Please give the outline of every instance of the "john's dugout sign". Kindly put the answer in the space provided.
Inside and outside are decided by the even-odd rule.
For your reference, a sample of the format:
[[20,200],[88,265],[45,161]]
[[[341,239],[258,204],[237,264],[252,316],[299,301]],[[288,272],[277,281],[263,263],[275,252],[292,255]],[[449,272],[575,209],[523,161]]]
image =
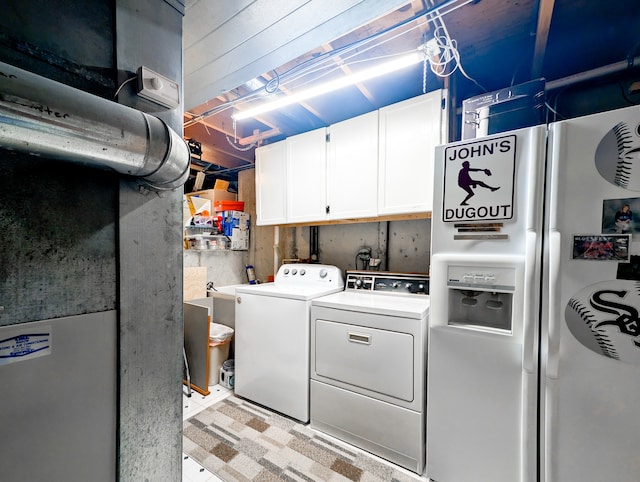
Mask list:
[[511,219],[513,215],[514,182],[516,155],[516,135],[465,143],[445,148],[444,171],[443,222],[478,221],[485,221]]

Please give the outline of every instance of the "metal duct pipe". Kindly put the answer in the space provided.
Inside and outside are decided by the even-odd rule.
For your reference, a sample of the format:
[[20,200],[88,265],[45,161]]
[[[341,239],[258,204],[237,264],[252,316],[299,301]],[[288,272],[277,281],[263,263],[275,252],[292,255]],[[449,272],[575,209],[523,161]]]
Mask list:
[[640,65],[640,55],[626,60],[607,65],[559,79],[547,82],[545,86],[545,90],[552,90],[556,89],[577,83],[611,74],[617,73],[630,68]]
[[139,178],[144,186],[157,190],[176,189],[185,183],[189,175],[190,151],[185,141],[162,120],[126,106],[82,91],[0,62],[0,146],[8,149],[75,162]]

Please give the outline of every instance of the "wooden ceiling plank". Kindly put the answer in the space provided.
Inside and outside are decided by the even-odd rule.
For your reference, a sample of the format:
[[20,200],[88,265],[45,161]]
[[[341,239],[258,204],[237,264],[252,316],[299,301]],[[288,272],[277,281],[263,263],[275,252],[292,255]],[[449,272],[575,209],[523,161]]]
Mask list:
[[[315,116],[322,119],[321,114],[314,108],[305,102],[301,102],[297,105],[299,105],[310,112]],[[257,116],[256,119],[274,129],[278,128],[274,123],[269,121],[269,117],[263,115],[261,116]],[[294,92],[281,85],[278,88],[279,91],[286,95],[290,95]],[[269,73],[266,73],[261,76],[269,82],[273,77]]]
[[[364,1],[344,0],[306,0],[299,9],[291,10],[292,1],[280,0],[281,8],[274,2],[255,2],[243,15],[224,25],[224,29],[218,28],[213,21],[214,32],[193,32],[193,36],[202,39],[184,50],[184,64],[189,67],[184,72],[184,90],[185,108],[188,110],[247,81],[275,68],[329,40],[337,38],[345,32],[352,30],[403,5],[404,0],[370,0]],[[242,18],[249,15],[253,21],[239,23]],[[282,18],[273,23],[274,12],[279,13]],[[190,19],[185,18],[185,29],[190,29]]]
[[248,161],[242,160],[236,157],[224,156],[220,152],[203,145],[203,149],[202,156],[200,160],[204,163],[215,165],[225,168],[234,168],[248,165],[249,164],[253,164],[253,161]]
[[542,68],[547,44],[548,40],[555,0],[539,0],[536,34],[536,38],[531,71],[531,79],[542,77]]
[[[407,14],[405,13],[409,10],[412,17],[422,11],[423,7],[422,0],[413,0],[403,9],[394,11],[382,19],[378,19],[351,33],[342,37],[341,41],[348,37],[350,42],[358,41],[388,28],[389,24],[395,24],[400,23]],[[374,96],[366,86],[361,81],[355,84],[355,86],[368,101],[375,105],[376,101]],[[348,63],[344,63],[341,56],[336,56],[334,60],[335,62],[346,76],[352,75],[353,72]],[[332,52],[335,48],[332,41],[321,46],[322,52]],[[428,22],[424,22],[418,29],[420,38],[424,32],[429,30],[429,26]],[[390,21],[395,16],[400,18]],[[416,35],[411,35],[412,39]]]
[[247,137],[239,138],[238,141],[239,144],[244,146],[264,140],[281,134],[280,128],[274,128],[276,129],[271,129],[267,131],[262,132],[258,131],[252,135]]
[[[362,93],[362,94],[367,100],[373,104],[375,103],[374,97],[371,93],[361,81],[353,85]],[[354,73],[349,66],[343,62],[341,56],[336,56],[334,60],[335,62],[346,76],[352,75]],[[334,49],[331,43],[326,44],[322,45],[322,49],[326,52],[330,52]]]
[[230,157],[239,158],[245,161],[253,162],[254,158],[254,150],[242,151],[235,149],[230,145],[226,134],[217,130],[208,128],[200,122],[185,129],[184,137],[196,140],[201,143],[204,152],[204,148],[219,152],[224,155]]

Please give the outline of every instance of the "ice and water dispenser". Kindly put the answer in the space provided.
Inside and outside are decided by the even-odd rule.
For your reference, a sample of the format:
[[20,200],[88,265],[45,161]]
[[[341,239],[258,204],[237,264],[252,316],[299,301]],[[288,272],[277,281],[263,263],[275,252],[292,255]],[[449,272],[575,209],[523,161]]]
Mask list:
[[526,371],[525,353],[532,345],[529,331],[533,328],[525,309],[534,299],[525,300],[525,260],[522,256],[469,254],[433,256],[430,288],[432,303],[429,334],[427,424],[428,472],[433,480],[463,481],[476,479],[478,474],[492,473],[491,477],[482,480],[524,480],[517,476],[522,447],[522,430],[532,426],[529,412],[524,412],[523,407],[531,397],[535,398],[535,377]]
[[512,308],[515,289],[515,269],[506,267],[452,266],[448,266],[447,273],[448,313],[447,325],[472,329],[508,333],[512,333]]

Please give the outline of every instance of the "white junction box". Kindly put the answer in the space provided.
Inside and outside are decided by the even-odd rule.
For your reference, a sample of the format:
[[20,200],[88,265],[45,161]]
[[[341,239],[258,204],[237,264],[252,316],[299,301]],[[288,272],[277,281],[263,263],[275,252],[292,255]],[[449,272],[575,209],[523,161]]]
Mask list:
[[137,73],[138,91],[138,95],[146,99],[171,109],[178,107],[180,104],[180,84],[160,74],[153,71],[146,67],[140,66]]

